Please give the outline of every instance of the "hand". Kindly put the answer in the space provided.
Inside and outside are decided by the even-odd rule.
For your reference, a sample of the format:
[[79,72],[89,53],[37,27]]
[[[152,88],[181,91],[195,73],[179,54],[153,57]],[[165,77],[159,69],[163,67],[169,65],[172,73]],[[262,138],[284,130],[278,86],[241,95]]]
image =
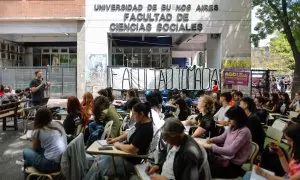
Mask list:
[[108,144],[114,144],[116,141],[112,138],[107,138],[106,140]]
[[120,144],[120,142],[117,142],[113,143],[113,144],[116,149],[120,149],[121,142]]
[[209,144],[213,143],[210,138],[207,138],[206,141],[207,144]]
[[154,174],[150,176],[151,180],[167,180],[167,177],[162,176],[157,174]]
[[212,144],[208,144],[205,142],[199,142],[199,145],[205,148],[206,149],[211,149],[212,148]]
[[145,172],[149,175],[153,174],[154,173],[159,169],[159,166],[155,165],[153,166],[149,166],[147,167]]
[[261,175],[259,176],[267,177],[267,174],[262,170],[263,169],[258,166],[255,166],[255,170],[256,174]]

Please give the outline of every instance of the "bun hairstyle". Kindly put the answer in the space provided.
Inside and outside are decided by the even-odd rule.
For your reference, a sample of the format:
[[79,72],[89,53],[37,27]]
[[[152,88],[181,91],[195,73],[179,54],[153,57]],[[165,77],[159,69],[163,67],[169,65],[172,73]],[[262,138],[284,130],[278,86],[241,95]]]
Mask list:
[[149,102],[144,102],[146,103],[138,103],[133,106],[133,110],[138,113],[142,113],[147,116],[148,116],[148,114],[150,115],[150,119],[153,120],[151,110],[151,106]]

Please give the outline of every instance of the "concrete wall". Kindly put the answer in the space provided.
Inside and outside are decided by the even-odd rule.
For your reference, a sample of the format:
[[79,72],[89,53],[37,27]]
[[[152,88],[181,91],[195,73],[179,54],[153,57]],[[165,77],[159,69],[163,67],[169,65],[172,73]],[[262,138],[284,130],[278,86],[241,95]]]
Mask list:
[[[192,9],[188,12],[176,12],[174,8],[170,12],[173,17],[172,21],[167,23],[178,23],[175,16],[179,13],[189,13],[189,18],[188,25],[195,23],[200,23],[204,26],[200,33],[207,34],[221,34],[220,39],[214,40],[209,39],[205,48],[207,49],[207,66],[213,68],[221,68],[222,60],[234,57],[246,57],[250,59],[251,55],[251,47],[249,39],[251,28],[251,0],[232,0],[228,1],[216,0],[204,0],[200,1],[190,0],[169,0],[165,2],[154,0],[149,1],[129,0],[125,2],[121,0],[114,0],[107,2],[100,2],[97,0],[86,0],[86,41],[85,45],[86,51],[86,56],[93,54],[106,54],[108,58],[108,51],[107,33],[110,33],[110,23],[124,23],[124,12],[96,11],[94,9],[94,4],[120,4],[143,5],[143,9],[140,13],[148,13],[147,8],[147,4],[157,4],[157,11],[154,13],[169,13],[161,11],[161,5],[165,3],[173,6],[183,4],[191,4]],[[203,5],[208,4],[218,5],[218,11],[206,12],[208,11],[196,12],[197,4]],[[150,22],[152,28],[150,32],[143,32],[146,33],[164,33],[156,31],[157,24],[158,22]],[[123,35],[129,34],[142,33],[133,31],[134,32],[122,32]],[[106,78],[99,80],[105,84]],[[132,13],[137,14],[137,12],[127,12],[130,14]],[[179,33],[191,33],[189,32],[176,32]],[[205,49],[202,46],[201,49]]]

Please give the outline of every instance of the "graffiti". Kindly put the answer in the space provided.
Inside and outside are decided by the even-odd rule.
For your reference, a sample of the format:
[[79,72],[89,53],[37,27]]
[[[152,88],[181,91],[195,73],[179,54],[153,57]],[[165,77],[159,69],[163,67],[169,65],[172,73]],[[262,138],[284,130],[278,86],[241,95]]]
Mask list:
[[106,86],[105,81],[106,83],[106,78],[107,70],[106,72],[107,60],[107,55],[105,54],[89,54],[86,63],[85,75],[86,77],[86,82],[87,86],[91,87],[94,86],[99,86],[104,87]]

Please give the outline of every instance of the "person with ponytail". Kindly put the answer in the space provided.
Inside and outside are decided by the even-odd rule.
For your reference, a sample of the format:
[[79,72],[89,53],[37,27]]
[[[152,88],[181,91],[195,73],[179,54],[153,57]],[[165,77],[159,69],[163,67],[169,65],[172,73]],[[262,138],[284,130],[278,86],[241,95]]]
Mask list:
[[67,140],[65,131],[63,127],[58,123],[52,121],[52,112],[46,108],[42,108],[37,111],[34,122],[34,126],[32,134],[32,148],[25,148],[23,153],[24,161],[24,168],[29,167],[27,166],[32,166],[40,172],[43,173],[51,173],[55,172],[60,171],[60,162],[62,154],[66,150],[67,146]]
[[[148,154],[148,150],[153,137],[153,128],[152,121],[149,115],[151,111],[151,107],[149,103],[138,103],[133,106],[132,111],[133,118],[136,122],[134,127],[134,131],[128,139],[128,132],[126,132],[122,135],[115,138],[111,138],[107,139],[108,143],[113,145],[116,148],[120,150],[128,153],[140,155],[144,155]],[[127,158],[118,156],[113,158],[116,166],[117,171],[114,174],[113,169],[112,156],[104,155],[94,162],[94,163],[87,174],[84,179],[89,179],[93,177],[100,179],[106,176],[116,176],[118,177],[135,172],[134,165],[139,164],[142,159],[138,158],[129,157]]]

